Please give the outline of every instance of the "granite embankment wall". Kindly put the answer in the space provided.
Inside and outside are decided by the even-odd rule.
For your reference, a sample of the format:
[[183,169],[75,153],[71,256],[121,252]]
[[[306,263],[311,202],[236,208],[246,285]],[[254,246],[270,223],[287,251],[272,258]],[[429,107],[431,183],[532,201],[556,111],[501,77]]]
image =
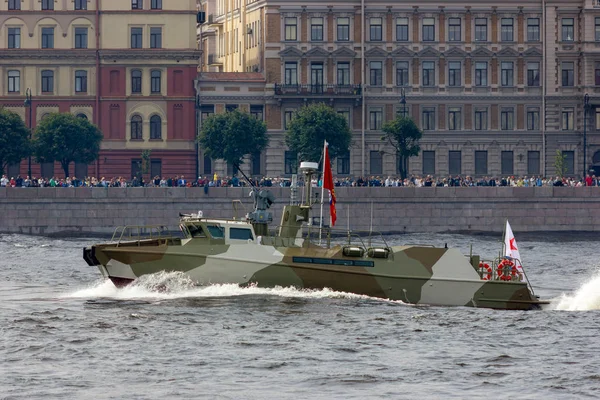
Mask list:
[[[351,230],[368,230],[371,223],[371,203],[373,211],[373,229],[382,232],[435,232],[480,231],[501,232],[507,217],[515,231],[600,231],[600,187],[585,187],[579,188],[557,187],[523,188],[495,187],[454,188],[443,187],[439,188],[337,188],[338,208],[338,227],[345,229],[349,209]],[[177,230],[178,212],[190,213],[202,210],[205,216],[228,217],[233,215],[232,199],[240,199],[248,211],[252,206],[248,188],[210,188],[207,193],[200,188],[0,188],[0,232],[51,235],[80,235],[111,234],[116,226],[129,225],[164,225]],[[277,200],[272,209],[275,224],[279,223],[283,205],[289,203],[290,190],[286,188],[270,188]],[[318,216],[319,204],[314,210]]]

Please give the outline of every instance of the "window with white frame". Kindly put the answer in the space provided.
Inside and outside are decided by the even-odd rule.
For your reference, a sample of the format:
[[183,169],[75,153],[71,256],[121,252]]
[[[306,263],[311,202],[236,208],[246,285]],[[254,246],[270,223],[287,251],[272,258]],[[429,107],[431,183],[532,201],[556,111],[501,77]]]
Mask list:
[[383,115],[383,113],[382,109],[377,108],[375,109],[370,109],[369,112],[369,129],[372,130],[380,130],[382,125]]
[[448,113],[448,129],[451,130],[460,130],[461,128],[461,109],[457,107],[450,107]]
[[382,41],[382,18],[376,17],[378,18],[370,18],[369,23],[370,21],[370,26],[369,30],[370,34],[369,39],[371,41]]
[[19,93],[20,91],[20,71],[16,70],[8,70],[7,74],[8,80],[8,92],[11,93]]
[[409,19],[406,17],[400,17],[396,19],[396,40],[399,41],[408,41],[409,39]]
[[501,62],[501,85],[507,87],[513,86],[514,82],[514,63],[512,62]]
[[448,41],[461,41],[461,19],[459,18],[449,18],[448,21]]
[[285,62],[284,79],[285,86],[286,85],[296,85],[298,84],[297,73],[297,62]]
[[422,64],[422,82],[423,86],[429,86],[427,87],[435,86],[435,62],[433,61],[423,61]]
[[488,40],[487,33],[488,28],[487,25],[487,18],[475,18],[475,41],[482,42],[484,42]]
[[369,63],[370,71],[370,79],[369,81],[371,86],[381,86],[382,84],[382,62],[380,61],[372,61]]
[[426,107],[422,109],[422,129],[425,130],[435,130],[435,108],[431,107]]
[[396,62],[396,85],[399,86],[408,86],[409,84],[409,62],[407,61],[400,61]]
[[296,41],[297,39],[297,18],[295,17],[287,17],[284,19],[285,29],[285,40],[288,41]]
[[573,87],[574,85],[574,62],[562,62],[561,65],[561,70],[562,86],[565,87]]
[[462,63],[459,61],[450,61],[448,64],[448,85],[451,87],[456,87],[461,86],[461,74],[462,76],[461,65]]
[[21,10],[21,0],[8,0],[8,10]]
[[540,41],[540,22],[539,18],[528,18],[527,21],[527,41]]
[[562,26],[561,35],[562,41],[573,41],[574,39],[574,18],[562,18],[561,25]]
[[501,130],[513,130],[514,128],[514,109],[512,108],[502,108],[501,111]]
[[572,108],[564,108],[562,111],[561,126],[562,130],[573,130],[574,128],[574,109]]
[[527,111],[527,130],[539,130],[539,123],[540,113],[539,108],[528,108]]
[[475,130],[487,130],[488,128],[488,112],[486,107],[476,107],[475,109],[474,116],[474,120]]
[[75,92],[78,93],[83,93],[87,92],[87,71],[83,70],[79,70],[75,71]]
[[348,17],[340,17],[338,18],[337,19],[337,40],[340,41],[349,41],[350,39],[349,32],[350,22]]
[[514,41],[514,31],[513,18],[502,18],[501,21],[501,41],[505,42],[509,41]]
[[9,27],[8,30],[8,48],[11,49],[17,49],[21,48],[21,28],[19,27]]
[[87,49],[88,47],[88,28],[86,27],[76,27],[75,30],[75,42],[74,44],[76,49]]
[[350,85],[350,63],[348,62],[338,62],[337,65],[337,84],[340,85]]
[[538,62],[529,62],[527,65],[527,82],[528,86],[532,87],[536,87],[540,86],[540,63]]
[[600,17],[595,17],[595,41],[600,41]]
[[323,34],[324,30],[323,27],[323,18],[321,17],[314,17],[312,18],[311,19],[311,41],[323,41]]
[[288,129],[293,118],[294,118],[295,110],[285,110],[284,113],[284,129]]
[[433,18],[423,18],[422,21],[422,41],[434,41],[435,39],[435,19]]
[[486,87],[488,84],[488,63],[484,61],[479,61],[475,62],[475,86],[480,87]]

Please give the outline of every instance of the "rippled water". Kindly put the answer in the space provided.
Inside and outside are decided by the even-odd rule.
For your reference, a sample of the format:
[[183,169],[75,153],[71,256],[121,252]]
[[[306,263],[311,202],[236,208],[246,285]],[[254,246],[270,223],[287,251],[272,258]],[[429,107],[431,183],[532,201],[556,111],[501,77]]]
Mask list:
[[[417,306],[328,291],[300,291],[288,288],[277,289],[241,288],[230,285],[196,288],[174,273],[146,278],[127,288],[117,290],[81,259],[81,247],[96,241],[90,239],[64,240],[14,235],[0,235],[0,399],[192,399],[407,398],[536,398],[596,398],[600,387],[600,278],[598,274],[600,243],[583,235],[520,235],[516,232],[522,256],[537,294],[555,300],[548,310],[527,312]],[[464,251],[492,255],[499,251],[499,237],[452,235],[404,235],[390,238],[393,244],[432,242],[460,247]],[[168,292],[159,292],[153,289],[166,283]]]

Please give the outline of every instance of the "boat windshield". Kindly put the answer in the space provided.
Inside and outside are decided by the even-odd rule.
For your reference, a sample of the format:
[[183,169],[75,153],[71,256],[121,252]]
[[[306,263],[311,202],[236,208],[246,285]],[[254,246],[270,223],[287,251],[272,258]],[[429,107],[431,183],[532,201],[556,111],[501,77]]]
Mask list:
[[213,225],[207,225],[208,230],[211,236],[216,239],[220,239],[224,238],[224,228],[219,226]]
[[200,226],[198,226],[191,224],[192,225],[188,225],[188,228],[190,233],[193,238],[205,238],[206,236],[204,232]]

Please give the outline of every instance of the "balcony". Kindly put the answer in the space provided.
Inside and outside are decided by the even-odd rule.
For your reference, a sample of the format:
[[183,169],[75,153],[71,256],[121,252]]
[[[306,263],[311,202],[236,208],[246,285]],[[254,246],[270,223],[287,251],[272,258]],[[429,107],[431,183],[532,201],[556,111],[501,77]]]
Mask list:
[[208,57],[208,65],[211,66],[216,66],[224,64],[220,60],[218,56],[214,54],[209,54]]
[[361,96],[361,89],[360,85],[349,85],[327,84],[317,85],[309,84],[295,85],[281,84],[275,83],[275,98],[296,98],[300,97],[305,98],[317,98],[321,97],[340,98],[359,99]]

